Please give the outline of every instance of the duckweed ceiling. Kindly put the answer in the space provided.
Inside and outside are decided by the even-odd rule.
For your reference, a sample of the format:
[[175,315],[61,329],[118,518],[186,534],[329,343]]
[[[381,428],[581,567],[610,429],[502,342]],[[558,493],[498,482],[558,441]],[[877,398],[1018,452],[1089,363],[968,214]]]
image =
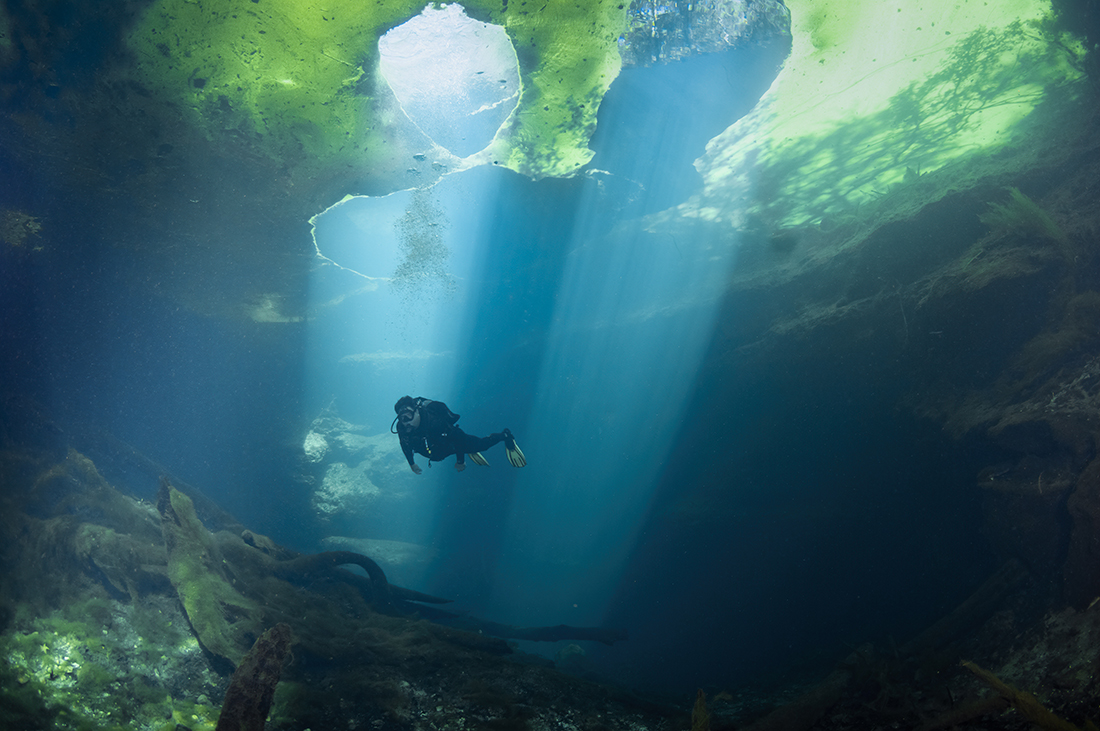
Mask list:
[[[697,165],[704,177],[704,192],[678,212],[683,218],[741,223],[747,215],[757,215],[773,228],[867,218],[867,205],[936,171],[954,169],[939,187],[955,187],[994,171],[992,167],[975,162],[1009,146],[1030,146],[1033,158],[1047,148],[1050,140],[1028,138],[1027,117],[1053,96],[1059,104],[1079,96],[1084,76],[1079,67],[1084,51],[1077,40],[1053,27],[1050,0],[1001,0],[997,2],[885,2],[788,0],[792,21],[793,50],[783,70],[755,110],[714,139]],[[914,197],[918,206],[939,196]]]
[[[6,151],[18,161],[13,178],[35,176],[50,183],[59,212],[82,200],[101,213],[100,243],[128,251],[140,283],[147,267],[165,274],[159,287],[194,309],[233,318],[255,311],[257,302],[287,302],[269,321],[292,322],[308,314],[299,305],[312,250],[307,220],[349,194],[381,194],[424,185],[459,166],[432,154],[431,143],[405,120],[391,90],[378,75],[378,39],[423,11],[424,0],[392,0],[364,5],[348,0],[150,0],[135,14],[76,3],[82,14],[68,46],[97,51],[69,56],[48,23],[0,15],[0,70],[16,81],[0,89],[20,113],[5,118],[5,132],[28,139]],[[670,228],[710,221],[733,237],[733,229],[858,226],[882,220],[883,200],[907,198],[891,215],[904,217],[947,192],[1028,167],[1036,158],[1060,151],[1054,130],[1074,127],[1063,114],[1087,86],[1079,69],[1082,48],[1053,28],[1050,0],[916,3],[790,0],[793,50],[779,76],[755,110],[711,140],[698,165],[703,189],[652,222]],[[657,49],[645,45],[636,29],[644,7],[611,0],[528,3],[472,0],[461,5],[472,19],[502,26],[515,50],[519,73],[519,103],[478,162],[496,163],[533,178],[568,176],[586,168],[600,101],[620,70],[620,48],[631,58],[675,58],[685,53],[653,18]],[[85,38],[101,15],[124,47],[107,51]],[[765,29],[786,16],[772,7],[760,16]],[[27,210],[49,230],[49,211]],[[815,249],[815,262],[830,253]]]
[[[347,164],[367,166],[382,157],[388,140],[380,89],[375,76],[380,36],[415,16],[426,6],[423,0],[393,0],[365,5],[351,0],[277,0],[253,1],[159,0],[147,10],[128,36],[128,45],[137,57],[139,81],[162,99],[183,109],[210,138],[243,136],[252,139],[262,157],[318,171]],[[621,67],[616,42],[625,23],[626,6],[616,0],[585,2],[550,0],[536,11],[495,0],[473,0],[462,5],[471,17],[504,26],[517,51],[523,91],[512,125],[494,160],[533,177],[570,174],[591,158],[586,142],[594,128],[598,103]]]

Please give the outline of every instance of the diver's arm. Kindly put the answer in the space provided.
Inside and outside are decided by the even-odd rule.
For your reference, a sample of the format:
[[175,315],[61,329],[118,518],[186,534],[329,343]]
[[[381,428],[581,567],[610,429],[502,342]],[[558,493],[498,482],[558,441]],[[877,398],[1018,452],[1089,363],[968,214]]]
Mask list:
[[412,447],[410,442],[405,435],[400,435],[399,441],[403,452],[412,470],[416,474],[421,474],[421,468],[415,464]]

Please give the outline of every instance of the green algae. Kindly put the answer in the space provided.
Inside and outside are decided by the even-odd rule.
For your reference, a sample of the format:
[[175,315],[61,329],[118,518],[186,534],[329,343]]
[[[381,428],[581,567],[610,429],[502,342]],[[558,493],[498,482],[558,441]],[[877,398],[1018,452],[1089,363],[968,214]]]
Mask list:
[[[157,621],[158,610],[150,606],[135,605],[125,606],[94,598],[44,616],[29,619],[20,611],[13,623],[23,628],[0,636],[0,711],[5,728],[49,728],[77,731],[96,729],[175,729],[178,722],[194,730],[213,728],[218,710],[210,705],[172,697],[159,680],[171,676],[187,658],[201,653],[194,639],[171,629],[171,622]],[[141,624],[157,632],[141,637],[132,629]],[[216,679],[205,677],[207,684]]]
[[510,150],[504,164],[515,171],[535,177],[570,175],[591,159],[593,153],[586,146],[596,126],[596,114],[604,94],[618,74],[621,64],[616,42],[626,22],[625,3],[601,1],[582,4],[571,2],[548,2],[538,12],[516,9],[494,14],[494,21],[503,24],[513,42],[519,59],[523,89],[510,134]]
[[[283,0],[212,2],[208,0],[160,0],[146,9],[129,33],[126,42],[136,61],[136,79],[159,100],[177,110],[210,140],[218,140],[309,176],[354,167],[371,168],[395,154],[395,142],[377,76],[377,41],[385,32],[416,15],[427,4],[421,0],[399,0],[362,4],[349,0]],[[607,0],[582,4],[569,0],[549,0],[535,12],[522,3],[477,0],[462,4],[472,17],[504,26],[517,51],[523,87],[520,103],[494,150],[500,164],[534,177],[571,174],[593,156],[586,143],[594,128],[599,101],[621,67],[616,42],[625,23],[626,4]]]

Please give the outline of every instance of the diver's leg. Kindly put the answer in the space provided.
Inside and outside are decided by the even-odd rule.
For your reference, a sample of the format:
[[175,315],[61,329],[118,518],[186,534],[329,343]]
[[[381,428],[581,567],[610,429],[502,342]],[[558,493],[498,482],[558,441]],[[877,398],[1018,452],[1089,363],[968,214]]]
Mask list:
[[486,437],[478,437],[456,430],[457,433],[453,434],[456,452],[467,454],[475,452],[480,452],[491,447],[505,439],[505,433],[498,433],[492,434]]

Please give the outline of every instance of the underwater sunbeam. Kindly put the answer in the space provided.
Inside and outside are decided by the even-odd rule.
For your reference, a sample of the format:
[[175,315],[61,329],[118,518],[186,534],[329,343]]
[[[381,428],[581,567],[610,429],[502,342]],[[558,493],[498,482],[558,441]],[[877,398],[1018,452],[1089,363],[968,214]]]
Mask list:
[[469,200],[492,200],[501,171],[476,169],[444,177],[434,185],[384,196],[349,198],[314,219],[317,257],[311,280],[305,394],[315,417],[307,435],[306,458],[313,462],[312,506],[333,537],[395,541],[423,546],[430,542],[447,472],[437,469],[418,476],[409,469],[395,436],[389,430],[396,399],[408,394],[454,401],[456,370],[463,351],[462,323],[480,263],[486,208],[468,205]]
[[598,624],[646,514],[661,466],[684,416],[684,405],[712,332],[714,313],[727,278],[734,245],[718,245],[707,237],[681,238],[628,224],[602,237],[597,233],[595,184],[573,230],[574,247],[567,259],[538,381],[526,443],[537,446],[539,463],[546,466],[525,476],[523,488],[516,492],[498,571],[496,606],[508,622]]

